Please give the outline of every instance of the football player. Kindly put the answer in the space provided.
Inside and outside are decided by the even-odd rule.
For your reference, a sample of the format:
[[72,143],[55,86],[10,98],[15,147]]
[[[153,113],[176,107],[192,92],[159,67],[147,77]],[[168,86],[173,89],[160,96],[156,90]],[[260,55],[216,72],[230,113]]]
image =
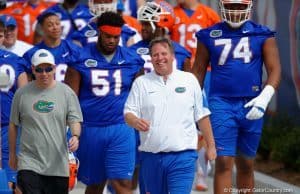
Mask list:
[[[173,7],[165,1],[155,1],[151,2],[148,2],[144,5],[139,8],[138,13],[138,21],[141,22],[142,28],[141,34],[143,39],[130,47],[132,49],[142,57],[145,61],[144,68],[147,73],[153,70],[153,66],[151,62],[151,59],[149,51],[149,44],[152,39],[159,36],[168,36],[171,29],[175,22],[175,16],[173,11]],[[174,41],[172,41],[175,51],[175,55],[176,59],[173,62],[174,67],[181,70],[190,71],[191,64],[190,61],[191,56],[190,52],[180,45]]]
[[59,16],[61,21],[62,31],[61,38],[66,39],[75,31],[82,30],[80,29],[84,28],[93,16],[90,12],[88,6],[79,2],[79,0],[64,0],[63,3],[58,3],[44,11],[49,12],[54,12]]
[[[89,44],[97,42],[99,31],[98,31],[96,22],[95,22],[97,17],[101,16],[102,13],[109,11],[117,12],[117,4],[116,0],[89,0],[89,7],[91,12],[94,16],[94,19],[93,19],[82,29],[73,33],[70,38],[81,45],[83,47],[84,47]],[[139,40],[139,38],[135,36],[137,35],[137,31],[127,25],[123,25],[122,27],[121,36],[119,44],[121,46],[128,46],[132,44],[137,40]]]
[[50,51],[54,55],[55,59],[56,66],[55,79],[58,81],[63,81],[64,79],[65,73],[68,65],[72,63],[77,63],[81,52],[80,51],[82,48],[75,44],[71,41],[61,39],[61,35],[62,31],[61,24],[59,17],[53,12],[48,11],[41,14],[38,18],[39,24],[43,33],[43,40],[25,53],[23,56],[27,63],[27,67],[26,72],[31,74],[31,59],[36,50],[41,49],[45,49]]
[[[9,77],[9,84],[5,87],[0,89],[1,103],[0,107],[1,111],[1,118],[0,122],[1,134],[1,154],[2,158],[1,163],[2,168],[5,170],[9,184],[9,188],[13,188],[16,181],[16,171],[12,170],[9,166],[8,161],[9,163],[9,149],[8,136],[9,120],[11,107],[11,103],[13,99],[14,94],[19,86],[21,87],[27,84],[27,77],[24,68],[25,61],[22,58],[11,52],[0,49],[0,73],[6,73]],[[4,35],[5,27],[4,23],[0,19],[0,44],[1,46],[4,40]]]
[[0,11],[1,14],[8,14],[12,16],[16,19],[18,28],[18,40],[21,40],[26,42],[30,44],[34,44],[38,41],[34,39],[34,36],[37,22],[37,18],[39,14],[40,14],[46,9],[50,6],[54,4],[53,3],[47,2],[40,0],[27,0],[26,2],[22,1],[13,3],[13,4],[5,9]]
[[171,39],[177,42],[181,45],[188,49],[192,54],[192,59],[191,61],[193,65],[195,57],[197,44],[197,40],[195,36],[195,33],[202,29],[213,25],[219,22],[220,18],[214,10],[209,7],[202,4],[197,0],[177,0],[177,5],[174,10],[176,17],[175,23],[173,27],[171,35]]
[[134,129],[125,124],[123,113],[123,108],[133,81],[137,74],[144,71],[142,68],[144,63],[143,59],[138,55],[127,48],[118,46],[124,21],[118,13],[109,11],[102,14],[97,21],[97,28],[100,31],[97,43],[86,46],[82,54],[84,58],[82,64],[78,65],[69,66],[67,70],[65,82],[78,94],[84,118],[83,127],[78,154],[80,165],[78,176],[79,180],[87,185],[85,194],[102,193],[107,180],[109,179],[116,193],[131,193],[131,181],[133,174],[135,163],[135,134]]
[[[212,113],[211,119],[217,150],[217,156],[215,169],[214,186],[214,192],[218,194],[226,193],[225,188],[232,188],[232,169],[235,162],[237,170],[236,180],[238,189],[247,189],[245,193],[253,193],[254,183],[253,163],[259,143],[262,131],[263,117],[267,107],[280,81],[281,66],[275,37],[275,33],[265,26],[259,25],[251,21],[250,18],[252,7],[252,0],[219,0],[220,11],[223,21],[211,27],[199,31],[196,35],[198,41],[197,50],[193,72],[199,79],[202,84],[206,72],[207,64],[211,63],[211,79],[209,99],[209,106]],[[265,85],[262,84],[262,68],[264,62],[268,76]]]

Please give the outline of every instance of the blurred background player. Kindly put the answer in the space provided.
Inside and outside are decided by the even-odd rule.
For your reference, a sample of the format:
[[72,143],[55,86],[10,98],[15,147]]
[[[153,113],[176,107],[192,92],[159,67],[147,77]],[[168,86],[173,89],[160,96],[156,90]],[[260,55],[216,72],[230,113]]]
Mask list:
[[[150,41],[156,37],[163,36],[169,36],[170,29],[171,29],[175,22],[175,16],[173,11],[173,7],[165,1],[157,0],[158,1],[148,2],[139,8],[138,13],[138,20],[142,26],[141,36],[142,34],[142,40],[135,44],[130,47],[132,49],[142,57],[145,61],[144,68],[147,73],[153,70],[153,67],[149,51],[149,47]],[[191,67],[190,59],[191,55],[185,48],[181,46],[176,42],[172,41],[174,49],[175,55],[175,59],[173,62],[174,67],[181,70],[190,71],[190,65]]]
[[141,30],[141,25],[136,18],[137,17],[134,17],[125,13],[125,9],[124,0],[118,0],[117,7],[117,11],[122,17],[125,22],[125,26],[130,27],[128,28],[136,32],[132,37],[127,43],[127,46],[129,46],[141,40],[141,34],[140,36]]
[[[210,90],[208,97],[209,101],[209,107],[212,113],[211,120],[216,144],[217,152],[214,181],[214,193],[220,194],[228,192],[223,188],[232,188],[232,175],[233,165],[236,164],[236,184],[239,191],[243,190],[246,193],[253,193],[254,183],[254,162],[262,131],[263,121],[263,117],[267,107],[279,84],[281,76],[281,71],[279,55],[275,37],[275,32],[264,26],[249,21],[252,9],[252,0],[220,0],[220,10],[223,21],[209,28],[200,30],[196,35],[198,41],[197,52],[193,69],[193,73],[199,78],[199,82],[203,83],[204,78],[207,67],[210,61],[212,68]],[[265,85],[262,81],[262,69],[264,63],[268,76]]]
[[[16,182],[16,172],[10,168],[8,164],[9,156],[8,133],[9,120],[10,114],[11,104],[14,94],[19,86],[21,87],[27,84],[27,77],[24,69],[24,65],[25,61],[20,57],[13,53],[8,51],[6,51],[0,48],[0,73],[6,73],[9,77],[9,85],[4,88],[0,88],[0,92],[1,106],[0,104],[1,114],[0,126],[1,132],[1,154],[0,152],[1,158],[1,165],[0,163],[1,168],[5,170],[9,182],[9,186],[11,189]],[[5,24],[0,19],[0,45],[2,45],[4,38]]]
[[97,21],[97,28],[100,31],[97,43],[91,44],[85,47],[81,56],[83,56],[83,63],[74,65],[68,67],[65,81],[78,95],[83,113],[84,119],[80,145],[77,153],[80,163],[78,177],[80,181],[87,185],[85,193],[87,194],[102,193],[107,180],[109,180],[117,193],[128,194],[132,193],[131,188],[131,180],[133,175],[135,162],[135,134],[133,129],[125,124],[123,113],[124,105],[133,81],[139,72],[143,72],[142,68],[144,63],[142,58],[127,48],[118,45],[121,34],[121,29],[124,22],[121,16],[114,12],[109,11],[102,14]]
[[[98,36],[99,31],[98,31],[96,22],[95,22],[97,17],[101,16],[103,13],[108,11],[117,12],[117,0],[90,0],[89,3],[89,7],[92,14],[94,15],[94,19],[89,22],[84,28],[80,30],[75,32],[71,35],[71,39],[78,43],[83,47],[84,47],[89,44],[97,42]],[[127,25],[123,25],[122,28],[121,34],[121,38],[119,44],[121,46],[129,46],[136,42],[140,40],[140,37],[137,31],[137,30],[132,28]]]
[[26,52],[23,56],[27,63],[27,73],[32,74],[31,67],[31,59],[35,51],[42,48],[47,50],[51,52],[55,59],[56,70],[55,75],[55,79],[58,81],[63,81],[65,76],[66,70],[68,65],[72,63],[78,63],[78,59],[81,52],[81,48],[77,45],[70,41],[61,39],[61,35],[62,31],[60,20],[56,13],[52,12],[45,12],[39,16],[38,19],[39,24],[43,33],[43,37],[42,41]]
[[117,11],[122,17],[126,25],[132,28],[138,32],[139,34],[141,31],[141,25],[136,18],[130,15],[127,15],[125,12],[124,14],[125,6],[123,1],[125,0],[117,0]]
[[124,5],[124,12],[125,14],[130,15],[135,18],[137,18],[137,11],[140,6],[144,4],[146,0],[122,0]]
[[32,48],[32,45],[25,42],[17,39],[18,31],[18,29],[16,21],[12,16],[8,15],[0,15],[0,20],[4,22],[6,28],[5,33],[5,37],[2,47],[3,45],[3,49],[7,50],[14,53],[19,56],[22,57],[25,52],[31,48]]
[[41,13],[47,8],[52,5],[53,5],[53,3],[40,0],[28,0],[26,1],[16,2],[11,5],[3,10],[0,11],[0,14],[7,14],[12,16],[16,19],[18,28],[18,40],[21,40],[30,44],[35,44],[38,40],[34,40],[34,36],[37,22],[37,18],[40,13]]
[[191,61],[193,65],[195,57],[197,45],[197,40],[195,36],[195,33],[204,28],[206,28],[220,22],[220,18],[216,12],[212,9],[202,4],[197,0],[177,0],[177,4],[174,8],[175,15],[176,17],[175,24],[173,27],[171,35],[171,39],[177,42],[181,45],[188,49],[192,53],[192,57]]
[[68,39],[73,32],[76,31],[80,30],[85,27],[90,20],[93,16],[90,12],[88,6],[85,4],[80,3],[79,0],[64,0],[63,3],[58,3],[48,8],[45,12],[55,12],[59,17],[61,21],[62,31],[61,35],[62,39]]

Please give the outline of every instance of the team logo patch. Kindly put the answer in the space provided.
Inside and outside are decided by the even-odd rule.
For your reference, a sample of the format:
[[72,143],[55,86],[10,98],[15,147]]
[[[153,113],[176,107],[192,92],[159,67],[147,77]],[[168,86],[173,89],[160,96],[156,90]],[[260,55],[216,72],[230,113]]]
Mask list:
[[92,59],[87,59],[84,64],[85,64],[86,67],[96,67],[97,65],[97,61]]
[[137,54],[142,55],[148,55],[149,53],[149,48],[141,47],[143,48],[138,48],[137,50]]
[[33,108],[36,111],[40,113],[47,113],[51,112],[54,108],[54,104],[55,103],[42,100],[37,101],[39,102],[34,103]]
[[97,35],[97,31],[95,30],[89,30],[85,32],[84,35],[86,37],[92,37]]
[[222,31],[220,30],[212,30],[210,33],[210,37],[214,38],[222,36]]
[[175,92],[178,93],[183,93],[187,90],[186,89],[185,87],[177,87],[176,89],[175,87]]

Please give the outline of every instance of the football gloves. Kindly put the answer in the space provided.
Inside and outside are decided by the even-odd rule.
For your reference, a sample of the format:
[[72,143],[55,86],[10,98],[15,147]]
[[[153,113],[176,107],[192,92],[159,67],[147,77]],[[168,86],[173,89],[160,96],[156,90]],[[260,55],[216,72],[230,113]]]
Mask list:
[[271,99],[275,92],[275,91],[274,87],[270,85],[266,85],[265,87],[259,95],[244,105],[244,108],[252,107],[248,113],[247,112],[246,118],[250,120],[254,120],[262,118],[269,103]]

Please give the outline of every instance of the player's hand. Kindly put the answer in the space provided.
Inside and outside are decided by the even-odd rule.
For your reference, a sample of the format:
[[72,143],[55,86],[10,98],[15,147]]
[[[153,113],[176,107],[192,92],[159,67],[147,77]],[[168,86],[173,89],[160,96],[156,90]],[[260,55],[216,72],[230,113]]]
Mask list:
[[16,154],[9,154],[9,167],[13,170],[17,170],[17,161],[18,163],[17,158]]
[[148,131],[150,127],[150,122],[144,119],[137,118],[136,120],[135,118],[134,124],[134,128],[140,131]]
[[247,112],[246,118],[250,120],[254,120],[262,118],[264,114],[268,104],[270,101],[275,91],[275,90],[271,85],[267,85],[260,94],[244,105],[244,108],[247,108],[252,107],[248,113]]
[[68,144],[69,148],[70,151],[73,152],[77,150],[79,145],[79,137],[77,136],[72,136],[69,140]]
[[209,146],[208,148],[207,146],[206,153],[206,158],[209,160],[215,160],[217,156],[216,150],[215,146]]

